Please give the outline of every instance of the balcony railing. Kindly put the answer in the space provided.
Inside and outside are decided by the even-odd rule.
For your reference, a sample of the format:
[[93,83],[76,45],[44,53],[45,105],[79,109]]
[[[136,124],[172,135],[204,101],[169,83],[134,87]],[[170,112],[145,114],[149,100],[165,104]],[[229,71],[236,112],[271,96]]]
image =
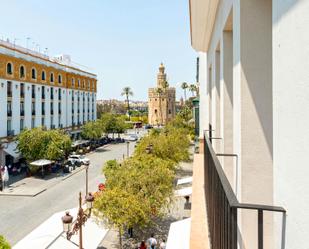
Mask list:
[[[209,137],[205,133],[204,140],[204,156],[205,178],[205,190],[207,213],[211,247],[213,249],[221,248],[228,249],[237,249],[237,245],[241,243],[238,228],[239,226],[237,216],[237,211],[240,209],[246,209],[255,210],[257,215],[257,229],[258,233],[257,242],[258,244],[256,248],[260,249],[264,249],[264,237],[263,232],[264,216],[264,212],[276,212],[282,213],[282,243],[281,248],[284,248],[285,221],[286,219],[286,210],[281,207],[263,205],[255,204],[239,203],[235,194],[212,147],[211,131]],[[224,154],[219,154],[220,156],[224,156]],[[229,156],[234,154],[228,154]],[[245,226],[243,229],[247,229]]]

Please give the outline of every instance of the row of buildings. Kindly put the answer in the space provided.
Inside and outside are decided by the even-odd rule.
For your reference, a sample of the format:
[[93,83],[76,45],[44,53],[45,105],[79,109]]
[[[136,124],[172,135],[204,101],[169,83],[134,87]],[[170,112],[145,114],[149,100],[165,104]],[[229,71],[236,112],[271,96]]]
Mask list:
[[308,249],[309,214],[307,213],[309,200],[309,160],[308,156],[309,148],[309,35],[308,31],[309,21],[309,1],[291,0],[287,1],[275,0],[189,0],[192,47],[198,52],[199,62],[200,108],[200,154],[195,155],[194,161],[190,247],[195,249],[218,248],[267,249],[273,248],[288,249]]
[[51,58],[45,55],[17,46],[5,41],[0,41],[0,116],[2,120],[0,123],[0,136],[1,140],[0,163],[10,163],[17,154],[15,150],[16,144],[10,140],[24,129],[43,126],[48,129],[59,128],[65,129],[72,134],[76,132],[74,128],[79,126],[90,120],[96,120],[96,102],[97,80],[96,75],[73,66],[71,64],[69,56],[59,56],[55,58]]

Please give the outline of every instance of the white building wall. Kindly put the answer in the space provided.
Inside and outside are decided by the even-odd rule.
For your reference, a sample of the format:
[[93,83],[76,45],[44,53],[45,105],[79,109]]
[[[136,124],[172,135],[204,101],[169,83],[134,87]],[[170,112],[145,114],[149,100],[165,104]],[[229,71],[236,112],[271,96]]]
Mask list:
[[31,109],[32,96],[31,87],[32,83],[25,83],[25,90],[24,105],[25,110],[24,123],[24,127],[30,129],[31,127],[31,116],[32,118]]
[[11,81],[12,83],[12,112],[11,125],[11,129],[14,130],[14,134],[18,134],[20,131],[20,83],[16,81]]
[[50,90],[50,86],[46,86],[45,89],[45,125],[47,129],[50,129],[51,127],[51,117],[50,112],[51,114],[50,107],[50,97],[51,95]]
[[54,122],[55,128],[58,128],[59,126],[59,121],[58,106],[58,93],[59,89],[58,87],[54,87]]
[[35,126],[38,127],[42,126],[42,93],[42,86],[40,85],[36,85],[35,92]]
[[[287,209],[286,236],[286,249],[307,249],[309,244],[309,215],[308,211],[309,195],[309,183],[308,179],[309,173],[309,99],[309,34],[308,30],[309,24],[309,1],[302,1],[292,0],[288,1],[274,0],[273,3],[273,85],[274,145],[274,201],[276,205],[281,205]],[[276,233],[281,232],[281,220],[278,216],[278,220]],[[281,241],[277,241],[277,247],[278,249]]]
[[74,122],[76,126],[78,122],[77,121],[77,114],[78,110],[77,106],[78,98],[77,92],[79,92],[75,90],[72,92],[74,95],[74,104],[73,102],[74,110]]
[[0,109],[0,115],[1,119],[0,126],[0,137],[6,137],[7,135],[7,81],[3,79],[1,79],[0,82],[0,107],[3,107],[1,108]]
[[207,80],[207,54],[202,52],[199,52],[199,81],[200,87],[199,85],[200,90],[199,113],[200,113],[199,122],[199,138],[202,139],[204,134],[204,130],[208,130],[209,126],[208,107],[208,97],[209,99],[207,85],[208,87]]

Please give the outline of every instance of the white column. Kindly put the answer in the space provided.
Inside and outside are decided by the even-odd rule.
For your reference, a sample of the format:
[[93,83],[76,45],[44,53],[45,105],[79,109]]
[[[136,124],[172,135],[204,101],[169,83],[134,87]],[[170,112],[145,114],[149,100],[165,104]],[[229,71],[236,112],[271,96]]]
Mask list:
[[16,135],[19,134],[20,130],[20,83],[16,81],[12,81],[12,98],[11,102],[12,104],[12,108],[11,129],[14,130],[14,134]]
[[51,87],[47,86],[45,88],[45,125],[47,129],[50,129],[51,127],[51,114],[50,105],[51,101],[50,97],[51,95],[50,88]]
[[[272,134],[272,47],[272,23],[271,19],[272,1],[268,0],[253,0],[249,1],[245,0],[237,0],[233,7],[233,53],[234,57],[233,86],[233,119],[234,151],[239,157],[238,163],[239,169],[239,193],[238,197],[241,202],[257,203],[273,205],[273,195]],[[248,211],[242,211],[240,217],[240,223],[242,239],[245,248],[256,248],[257,242],[257,216],[256,212]],[[273,234],[272,221],[266,214],[264,218],[264,248],[273,248]]]
[[207,54],[205,53],[200,52],[199,55],[199,85],[200,83],[199,90],[200,97],[199,102],[199,139],[203,139],[205,129],[206,130],[208,130],[209,126],[209,109],[208,105],[209,99],[208,89],[207,78],[207,71],[208,73],[207,66]]
[[5,79],[1,79],[0,82],[0,106],[3,108],[0,108],[0,115],[1,119],[0,126],[0,137],[6,137],[7,135],[7,82]]
[[[232,31],[223,31],[220,45],[221,45],[220,52],[221,50],[220,56],[221,55],[220,61],[221,65],[220,76],[221,82],[220,80],[221,104],[220,102],[221,110],[220,109],[221,116],[221,123],[220,127],[222,140],[221,141],[222,150],[224,153],[231,154],[233,153],[233,36]],[[236,192],[235,181],[234,177],[236,176],[236,158],[232,157],[223,157],[221,161],[223,167],[229,181],[235,192]]]
[[36,85],[35,92],[35,127],[37,127],[42,126],[42,85]]
[[[273,130],[274,146],[274,201],[276,205],[283,206],[287,211],[286,236],[286,244],[285,248],[307,248],[309,243],[309,215],[308,211],[309,195],[309,183],[308,179],[309,173],[309,129],[308,127],[309,121],[309,34],[308,30],[309,24],[309,1],[299,1],[293,0],[287,1],[273,0],[273,108],[274,132]],[[281,218],[277,215],[275,235],[279,234],[281,230]],[[280,248],[281,242],[279,236],[276,236],[277,240],[276,248]]]
[[30,83],[25,83],[25,95],[24,100],[25,110],[24,123],[24,127],[30,129],[31,127],[31,121],[32,115],[31,111],[32,95],[31,88],[32,84]]

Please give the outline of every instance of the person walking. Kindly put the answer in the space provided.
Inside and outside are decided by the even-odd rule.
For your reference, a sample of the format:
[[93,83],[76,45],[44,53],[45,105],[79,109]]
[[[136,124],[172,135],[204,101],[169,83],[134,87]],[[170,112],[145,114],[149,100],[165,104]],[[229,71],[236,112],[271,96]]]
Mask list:
[[154,238],[154,234],[151,234],[151,236],[147,241],[148,244],[151,249],[154,248],[155,249],[157,244],[157,240]]
[[2,178],[3,182],[3,190],[8,186],[9,176],[8,167],[6,166],[4,167],[3,180]]
[[145,241],[142,241],[140,245],[139,249],[147,249],[147,247]]
[[166,249],[166,245],[165,240],[164,238],[160,244],[160,249]]

